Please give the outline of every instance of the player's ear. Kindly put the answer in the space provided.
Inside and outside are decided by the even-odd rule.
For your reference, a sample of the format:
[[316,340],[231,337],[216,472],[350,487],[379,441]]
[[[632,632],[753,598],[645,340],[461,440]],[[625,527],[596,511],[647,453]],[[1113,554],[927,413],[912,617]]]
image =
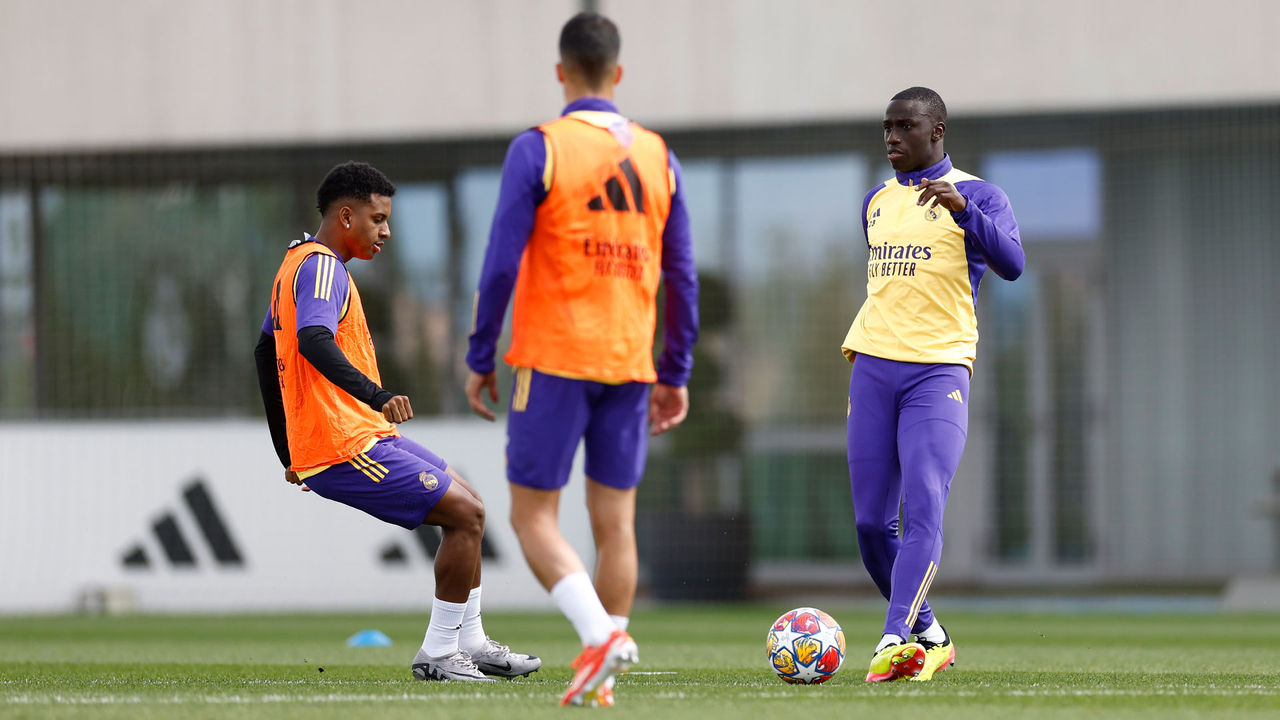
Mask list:
[[616,85],[621,82],[623,75],[623,66],[619,64],[615,66],[613,84]]
[[941,140],[945,135],[946,126],[945,121],[939,120],[934,123],[932,135],[932,139],[935,141]]
[[562,84],[565,82],[565,72],[562,63],[557,62],[555,66],[556,72],[557,81]]

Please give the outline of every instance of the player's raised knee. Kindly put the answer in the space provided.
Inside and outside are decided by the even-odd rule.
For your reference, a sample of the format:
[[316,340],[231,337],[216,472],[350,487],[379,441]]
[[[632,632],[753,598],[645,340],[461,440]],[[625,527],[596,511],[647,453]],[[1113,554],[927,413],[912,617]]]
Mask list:
[[458,532],[480,538],[483,534],[485,523],[485,507],[479,499],[457,486],[451,486],[445,495],[425,518],[425,524],[437,526],[448,532]]
[[483,535],[485,524],[485,509],[482,503],[476,498],[467,494],[464,500],[460,502],[457,514],[457,519],[454,529],[469,534],[474,534],[477,538]]

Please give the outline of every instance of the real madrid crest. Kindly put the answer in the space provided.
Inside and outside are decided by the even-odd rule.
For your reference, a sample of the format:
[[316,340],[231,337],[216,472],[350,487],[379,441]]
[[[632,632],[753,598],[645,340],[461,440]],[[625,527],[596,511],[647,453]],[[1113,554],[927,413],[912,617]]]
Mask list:
[[939,214],[936,209],[931,207],[926,210],[925,215],[925,220],[931,222],[937,220],[939,216]]
[[425,489],[429,491],[437,488],[439,483],[436,477],[432,474],[422,471],[419,476],[419,480],[423,484]]

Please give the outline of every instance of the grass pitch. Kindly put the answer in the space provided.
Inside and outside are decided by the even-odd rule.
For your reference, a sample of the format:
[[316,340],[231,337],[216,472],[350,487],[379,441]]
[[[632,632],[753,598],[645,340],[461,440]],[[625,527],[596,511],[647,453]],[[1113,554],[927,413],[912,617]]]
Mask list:
[[[837,677],[822,686],[789,686],[776,679],[765,663],[763,645],[768,626],[787,606],[686,606],[636,611],[631,629],[641,648],[641,663],[619,681],[613,709],[560,708],[556,703],[570,677],[569,664],[579,649],[569,624],[558,615],[485,613],[486,628],[496,639],[544,658],[543,669],[528,678],[482,686],[413,681],[407,667],[422,637],[426,615],[181,616],[0,618],[0,718],[424,718],[540,718],[590,712],[629,718],[756,718],[815,717],[1057,718],[1134,716],[1176,718],[1280,716],[1280,619],[1273,615],[1162,614],[1060,614],[948,612],[945,619],[957,645],[958,664],[929,683],[864,684],[865,663],[882,621],[879,610],[823,606],[844,625],[851,651]],[[383,630],[396,644],[388,648],[347,648],[344,639],[367,627]]]

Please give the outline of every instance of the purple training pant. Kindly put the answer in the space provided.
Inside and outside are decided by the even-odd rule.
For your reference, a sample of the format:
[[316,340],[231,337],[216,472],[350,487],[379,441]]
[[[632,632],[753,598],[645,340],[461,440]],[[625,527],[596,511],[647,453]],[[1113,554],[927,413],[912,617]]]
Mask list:
[[[933,621],[933,614],[925,598],[937,571],[943,544],[943,517],[950,484],[962,454],[967,432],[969,385],[969,370],[960,365],[899,362],[866,355],[856,355],[851,372],[847,429],[848,462],[858,541],[864,566],[889,604],[883,633],[905,636],[925,630]],[[904,527],[899,538],[899,509]]]

